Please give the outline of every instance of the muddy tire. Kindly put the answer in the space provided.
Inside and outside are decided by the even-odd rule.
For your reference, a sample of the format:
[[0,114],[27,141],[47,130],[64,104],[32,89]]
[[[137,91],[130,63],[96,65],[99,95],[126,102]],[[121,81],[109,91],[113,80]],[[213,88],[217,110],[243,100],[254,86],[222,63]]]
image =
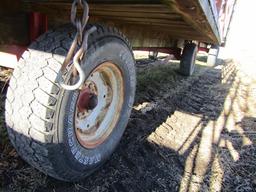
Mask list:
[[180,69],[179,71],[182,75],[187,76],[191,76],[193,74],[195,67],[195,62],[198,49],[196,44],[192,43],[187,43],[189,44],[186,44],[183,50],[183,51],[180,63]]
[[218,57],[219,51],[219,46],[215,45],[213,46],[211,46],[210,51],[209,49],[207,60],[207,64],[212,66],[216,65]]
[[[13,74],[7,94],[6,107],[6,122],[10,140],[22,158],[41,171],[55,178],[66,181],[73,181],[81,179],[93,172],[105,162],[110,157],[120,140],[127,124],[134,100],[136,83],[135,64],[132,51],[126,38],[117,30],[96,25],[97,29],[90,37],[88,50],[86,58],[82,62],[82,67],[86,73],[87,79],[91,78],[90,83],[94,82],[97,90],[95,93],[97,102],[92,106],[88,107],[90,103],[77,105],[85,100],[86,96],[90,96],[94,93],[87,94],[88,89],[86,82],[84,86],[84,92],[76,91],[66,91],[59,87],[56,82],[56,78],[68,49],[74,36],[74,31],[72,27],[68,26],[63,27],[56,30],[47,32],[36,40],[23,55]],[[102,107],[106,108],[105,113],[101,114],[101,119],[96,115],[98,124],[90,125],[94,128],[82,127],[95,110],[103,111]],[[70,83],[71,73],[67,72],[65,76],[65,81]],[[101,88],[105,91],[101,95]],[[100,108],[97,108],[99,102],[101,104]],[[109,109],[112,105],[110,116]],[[102,132],[97,132],[100,128]],[[98,135],[93,138],[93,134]],[[91,121],[96,118],[90,118]]]

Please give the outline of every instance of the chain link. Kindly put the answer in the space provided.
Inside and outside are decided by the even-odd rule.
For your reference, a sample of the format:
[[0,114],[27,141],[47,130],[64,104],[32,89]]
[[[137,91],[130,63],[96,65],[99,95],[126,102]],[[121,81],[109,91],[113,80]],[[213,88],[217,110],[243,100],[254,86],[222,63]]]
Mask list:
[[[75,90],[81,88],[85,80],[85,74],[80,64],[83,57],[84,58],[85,57],[88,46],[88,38],[90,34],[91,34],[98,29],[94,26],[87,31],[85,31],[86,26],[89,18],[89,7],[86,1],[84,0],[74,0],[72,4],[71,11],[71,23],[75,26],[77,31],[74,39],[71,45],[67,55],[62,65],[60,72],[58,73],[57,80],[58,83],[63,89],[68,90]],[[79,80],[76,84],[72,85],[69,85],[64,82],[63,75],[67,67],[67,66],[72,63],[73,63],[75,69],[79,74]],[[77,12],[78,7],[82,7],[83,13],[82,18],[79,18]],[[74,54],[74,53],[78,46],[80,46],[79,50]],[[78,73],[74,73],[72,74],[76,74]]]

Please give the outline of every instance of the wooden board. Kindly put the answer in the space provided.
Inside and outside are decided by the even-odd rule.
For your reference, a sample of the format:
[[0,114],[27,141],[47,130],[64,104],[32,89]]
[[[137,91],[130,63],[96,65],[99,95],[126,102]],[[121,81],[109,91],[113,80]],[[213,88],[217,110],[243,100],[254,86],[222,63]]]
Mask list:
[[[209,0],[188,0],[184,1],[178,0],[88,0],[90,7],[90,23],[100,23],[117,27],[128,36],[134,47],[173,47],[178,39],[191,40],[195,40],[212,43],[218,43],[220,40],[217,24]],[[50,26],[57,26],[61,24],[69,22],[70,11],[72,0],[22,0],[22,11],[27,12],[40,12],[48,15]]]
[[3,44],[27,44],[28,42],[28,18],[26,14],[22,11],[22,5],[20,1],[16,0],[11,1],[3,0],[1,1],[0,10],[0,45]]

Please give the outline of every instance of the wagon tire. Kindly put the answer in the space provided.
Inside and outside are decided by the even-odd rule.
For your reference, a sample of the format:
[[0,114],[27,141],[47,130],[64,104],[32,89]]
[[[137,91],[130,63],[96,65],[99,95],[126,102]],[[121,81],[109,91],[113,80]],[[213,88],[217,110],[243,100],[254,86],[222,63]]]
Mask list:
[[212,66],[216,65],[219,53],[219,46],[217,45],[213,45],[209,50],[207,60],[207,64],[211,66]]
[[148,58],[152,60],[157,60],[158,56],[158,52],[156,51],[149,51],[149,53]]
[[[76,91],[66,91],[59,87],[56,79],[62,63],[69,47],[75,34],[73,27],[68,25],[45,33],[29,46],[28,50],[24,53],[13,73],[8,90],[6,102],[6,111],[5,115],[7,128],[10,140],[20,156],[30,164],[39,170],[57,179],[67,181],[77,181],[87,176],[99,168],[110,157],[120,140],[128,122],[134,100],[136,83],[135,63],[131,47],[127,39],[117,29],[95,25],[97,29],[89,38],[87,55],[82,61],[81,65],[85,72],[88,80],[94,73],[96,77],[90,79],[90,83],[97,81],[95,84],[97,91],[97,101],[90,109],[83,103],[78,105],[86,99],[83,95],[88,88],[86,82],[83,89]],[[93,117],[97,117],[98,124],[91,128],[83,127],[83,123]],[[64,79],[66,83],[70,83],[71,79],[72,70],[67,70]],[[98,116],[91,116],[96,109],[100,111],[101,119]],[[79,116],[81,108],[88,115],[83,116]],[[100,98],[102,89],[105,91],[104,100]],[[85,99],[80,102],[80,98]],[[85,90],[82,94],[81,90]],[[94,93],[90,92],[90,96]],[[98,106],[106,108],[99,108]]]
[[187,43],[184,48],[182,54],[180,64],[180,69],[179,71],[182,75],[187,76],[191,76],[193,73],[195,69],[195,62],[198,49],[196,44],[194,43]]

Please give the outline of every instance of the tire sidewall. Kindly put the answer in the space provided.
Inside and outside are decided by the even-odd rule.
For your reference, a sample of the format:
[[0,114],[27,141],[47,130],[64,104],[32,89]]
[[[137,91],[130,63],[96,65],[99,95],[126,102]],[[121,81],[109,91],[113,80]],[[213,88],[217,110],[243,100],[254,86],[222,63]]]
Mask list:
[[191,63],[190,68],[191,66],[190,71],[190,75],[192,75],[195,69],[196,63],[195,64],[196,60],[196,56],[198,51],[197,45],[196,44],[192,44],[191,48],[192,58],[191,59]]
[[196,44],[194,43],[189,43],[191,44],[187,44],[184,49],[183,52],[181,60],[180,68],[180,72],[184,75],[188,76],[192,75],[195,69],[195,64],[196,56],[198,49]]

